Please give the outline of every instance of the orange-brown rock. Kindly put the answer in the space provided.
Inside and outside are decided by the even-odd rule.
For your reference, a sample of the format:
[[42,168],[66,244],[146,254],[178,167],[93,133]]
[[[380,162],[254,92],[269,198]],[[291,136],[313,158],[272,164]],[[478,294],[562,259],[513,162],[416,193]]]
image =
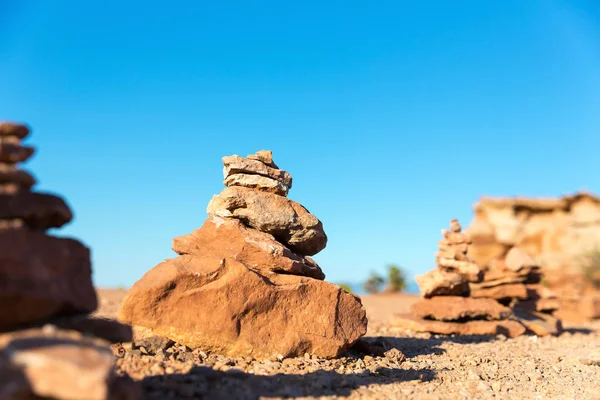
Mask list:
[[470,282],[479,282],[483,277],[483,273],[479,266],[470,259],[467,254],[470,242],[470,238],[465,234],[461,232],[461,226],[457,219],[450,220],[450,230],[442,230],[443,239],[439,243],[439,250],[436,254],[436,262],[439,268],[446,271],[458,273]]
[[23,139],[29,135],[30,131],[27,125],[9,122],[0,122],[0,137],[6,137],[13,136],[19,139]]
[[497,300],[519,299],[524,300],[528,299],[528,294],[527,287],[523,284],[518,283],[516,284],[506,284],[490,287],[471,288],[471,297],[476,298],[487,298]]
[[214,196],[208,205],[207,210],[209,216],[225,218],[235,218],[256,229],[270,234],[297,253],[304,255],[314,255],[326,247],[327,237],[323,229],[322,223],[304,207],[298,203],[278,195],[243,187],[226,187],[220,194]]
[[238,186],[250,188],[276,194],[282,196],[287,196],[289,188],[282,183],[280,181],[259,175],[241,174],[232,174],[225,179],[223,183],[226,186]]
[[428,298],[435,296],[469,296],[469,283],[460,275],[456,273],[441,271],[443,270],[435,269],[427,273],[416,276],[415,279],[420,289],[421,296]]
[[560,319],[558,319],[551,315],[544,313],[529,310],[518,304],[513,310],[516,319],[537,336],[558,335],[562,330],[562,323]]
[[75,313],[85,313],[94,311],[97,306],[96,294],[92,285],[91,276],[90,254],[88,248],[76,240],[49,236],[43,234],[22,229],[9,231],[0,231],[0,302],[0,329],[10,328],[18,325],[40,321],[53,316]]
[[465,335],[497,335],[501,334],[510,337],[516,337],[525,333],[526,329],[523,325],[516,321],[512,320],[503,320],[493,321],[477,320],[465,322],[445,322],[420,318],[409,314],[397,314],[392,317],[391,323],[393,327],[405,329],[417,332],[425,332],[448,335],[454,334]]
[[543,268],[546,275],[580,273],[581,259],[584,254],[598,245],[600,234],[600,198],[591,194],[584,192],[556,199],[500,198],[483,198],[475,207],[475,216],[471,225],[467,230],[472,240],[472,244],[469,249],[469,254],[479,265],[486,266],[495,258],[503,258],[512,247],[517,246],[536,260]]
[[251,154],[246,157],[247,159],[260,161],[266,165],[273,168],[278,169],[279,167],[274,163],[273,158],[272,151],[270,150],[260,150],[255,153],[256,154]]
[[0,185],[13,184],[23,188],[28,189],[35,185],[36,181],[34,177],[29,173],[25,171],[14,168],[4,167],[0,166]]
[[[259,175],[280,181],[283,184],[288,188],[292,188],[292,177],[288,172],[272,167],[257,159],[244,158],[236,155],[223,157],[222,160],[224,165],[223,174],[225,179],[234,174],[252,174]],[[255,157],[259,158],[260,156]]]
[[0,220],[20,219],[24,221],[25,225],[35,230],[45,230],[51,228],[58,228],[71,221],[73,216],[66,202],[60,197],[50,194],[22,191],[15,194],[0,194]]
[[235,260],[254,270],[262,270],[310,277],[322,280],[326,277],[319,266],[311,258],[296,254],[279,242],[271,235],[246,227],[240,220],[214,217],[207,219],[201,228],[194,231],[190,234],[178,237],[173,240],[173,250],[180,255],[188,254],[192,255],[222,257]]
[[338,356],[366,333],[367,321],[360,299],[337,286],[317,279],[253,269],[224,254],[223,256],[203,255],[184,255],[163,262],[145,274],[131,289],[126,296],[119,314],[119,320],[149,331],[154,335],[164,336],[192,348],[198,348],[227,355],[250,355],[258,357],[285,356],[297,356],[309,353],[328,358]]
[[15,164],[20,162],[24,162],[32,156],[34,152],[34,148],[28,146],[24,146],[16,143],[8,142],[4,141],[4,143],[0,137],[0,162],[4,163]]
[[73,400],[81,399],[98,400],[133,400],[141,397],[141,388],[133,382],[119,379],[114,373],[114,357],[106,342],[96,339],[86,338],[77,332],[43,328],[45,329],[33,329],[0,335],[0,393],[11,397],[2,397],[9,399],[22,399],[45,398]]
[[416,317],[441,321],[491,320],[503,320],[513,316],[510,308],[504,306],[492,299],[477,299],[454,296],[441,296],[428,299],[423,299],[415,303],[411,307],[411,311]]
[[518,247],[512,247],[508,252],[504,260],[504,263],[507,269],[513,271],[517,272],[522,270],[525,268],[536,269],[539,265],[534,259]]

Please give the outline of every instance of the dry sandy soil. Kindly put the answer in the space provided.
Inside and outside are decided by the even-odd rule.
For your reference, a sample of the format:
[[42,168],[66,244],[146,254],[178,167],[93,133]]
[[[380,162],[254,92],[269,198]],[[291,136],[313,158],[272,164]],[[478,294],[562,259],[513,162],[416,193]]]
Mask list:
[[[324,360],[308,357],[280,360],[257,360],[250,358],[229,358],[187,349],[176,344],[148,342],[144,346],[116,345],[114,349],[118,356],[117,364],[120,373],[129,375],[142,382],[146,399],[201,398],[230,398],[253,399],[279,398],[460,399],[600,399],[600,321],[580,327],[566,325],[567,330],[558,337],[544,337],[524,336],[514,339],[502,337],[458,337],[417,334],[393,328],[386,322],[392,313],[406,311],[416,298],[409,295],[379,295],[362,298],[369,318],[369,331],[362,347],[337,360]],[[125,290],[100,290],[101,306],[97,314],[115,317]]]

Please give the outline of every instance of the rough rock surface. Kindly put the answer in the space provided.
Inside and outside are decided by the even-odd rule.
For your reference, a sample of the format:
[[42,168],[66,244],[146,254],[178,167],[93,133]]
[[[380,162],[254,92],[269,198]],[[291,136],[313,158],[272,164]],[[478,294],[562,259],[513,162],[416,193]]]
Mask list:
[[448,272],[438,269],[434,269],[428,273],[416,276],[415,279],[420,289],[421,295],[426,298],[430,298],[436,296],[469,296],[470,290],[468,281],[464,279],[461,275],[452,272]]
[[68,206],[62,198],[54,195],[43,193],[36,193],[24,191],[20,191],[14,194],[0,194],[0,219],[20,219],[24,221],[26,225],[35,230],[44,230],[61,227],[72,220],[72,214]]
[[97,305],[96,295],[92,283],[89,249],[76,240],[49,236],[38,232],[33,232],[23,229],[18,230],[0,231],[0,297],[0,329],[10,328],[22,324],[39,321],[53,316],[71,313],[83,313],[95,311]]
[[234,174],[252,174],[259,175],[279,181],[288,188],[292,189],[292,176],[286,171],[274,168],[261,161],[242,157],[235,155],[231,156],[227,156],[222,159],[224,166],[223,174],[225,179]]
[[202,228],[194,231],[190,234],[178,237],[173,240],[173,250],[180,255],[186,254],[227,258],[240,262],[250,269],[261,270],[305,276],[323,280],[325,276],[319,266],[311,258],[296,254],[282,244],[275,240],[272,235],[246,227],[241,221],[234,219],[226,219],[215,217],[206,220]]
[[476,299],[454,296],[441,296],[423,300],[415,303],[411,308],[412,313],[419,318],[430,319],[441,321],[485,320],[502,320],[507,319],[513,315],[511,309],[502,305],[496,301],[491,299]]
[[303,255],[314,255],[326,247],[327,237],[319,220],[305,208],[296,202],[275,194],[253,190],[249,188],[232,186],[225,188],[219,195],[215,195],[207,206],[207,213],[211,216],[239,219],[247,225],[260,231],[272,234],[275,238],[285,244],[294,251]]
[[509,337],[516,337],[522,335],[526,330],[524,326],[517,321],[509,320],[497,320],[493,321],[479,320],[473,320],[465,322],[445,322],[421,318],[415,316],[407,313],[408,314],[396,314],[392,319],[392,325],[397,328],[407,329],[416,332],[427,332],[448,335],[454,334],[465,335],[503,335]]
[[315,279],[253,270],[230,258],[207,255],[184,255],[173,259],[167,260],[146,273],[128,292],[119,315],[119,319],[136,327],[147,328],[154,334],[166,336],[187,346],[228,355],[277,356],[295,356],[308,353],[327,358],[338,356],[366,333],[367,323],[364,310],[358,297],[347,293],[338,286]]
[[504,257],[512,247],[517,246],[538,261],[548,276],[570,273],[580,273],[581,258],[584,254],[597,247],[600,236],[600,198],[588,193],[582,193],[555,199],[499,198],[483,198],[474,206],[475,218],[467,230],[472,240],[472,244],[469,250],[469,256],[479,264],[485,266],[495,259]]
[[240,174],[233,174],[228,176],[223,183],[227,186],[238,186],[250,188],[272,193],[282,196],[287,196],[289,188],[279,181],[277,180],[259,175]]
[[471,297],[476,298],[488,298],[498,300],[507,300],[514,299],[527,300],[529,296],[526,285],[520,283],[514,284],[509,284],[490,287],[471,288]]

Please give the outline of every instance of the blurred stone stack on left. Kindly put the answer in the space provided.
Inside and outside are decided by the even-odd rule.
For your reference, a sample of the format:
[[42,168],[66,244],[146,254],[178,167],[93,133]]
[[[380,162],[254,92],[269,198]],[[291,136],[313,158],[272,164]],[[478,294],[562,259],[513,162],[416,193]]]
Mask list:
[[[91,277],[90,250],[75,239],[53,237],[45,233],[48,229],[61,227],[72,220],[70,208],[60,196],[31,191],[36,182],[32,174],[19,168],[19,163],[26,161],[34,154],[34,148],[21,143],[31,132],[26,125],[0,121],[0,398],[107,399],[128,399],[137,397],[137,389],[128,382],[116,377],[113,371],[114,358],[109,347],[110,341],[127,340],[132,331],[114,321],[98,319],[89,316],[97,307],[97,300]],[[91,334],[105,339],[92,338]]]

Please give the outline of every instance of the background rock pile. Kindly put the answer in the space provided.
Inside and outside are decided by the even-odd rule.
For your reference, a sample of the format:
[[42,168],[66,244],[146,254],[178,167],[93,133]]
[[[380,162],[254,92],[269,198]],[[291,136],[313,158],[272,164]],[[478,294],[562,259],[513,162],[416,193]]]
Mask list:
[[411,306],[411,313],[395,315],[393,325],[420,332],[428,332],[442,334],[503,334],[510,337],[519,336],[528,330],[538,335],[557,334],[561,331],[560,321],[550,315],[557,307],[556,299],[552,292],[539,284],[541,278],[540,267],[526,254],[518,248],[511,249],[504,260],[494,263],[493,268],[483,271],[468,256],[470,237],[461,231],[461,226],[457,220],[451,220],[450,231],[442,230],[443,239],[439,243],[439,251],[436,255],[438,268],[426,274],[416,277],[423,299]]
[[220,354],[261,357],[288,357],[309,354],[327,358],[338,356],[366,333],[367,321],[360,299],[337,286],[323,281],[325,275],[311,256],[322,250],[327,241],[321,222],[300,204],[285,197],[292,185],[292,175],[276,167],[270,151],[260,151],[245,158],[235,155],[223,158],[225,189],[211,200],[207,209],[209,216],[202,227],[187,235],[173,239],[173,250],[180,256],[165,261],[146,273],[131,289],[126,296],[119,314],[120,320],[134,326],[137,337],[156,335],[164,336],[191,348]]
[[47,229],[60,227],[72,219],[72,214],[66,203],[58,196],[30,191],[36,179],[29,173],[18,168],[18,164],[33,156],[34,148],[21,145],[21,140],[28,136],[30,130],[24,125],[2,122],[0,126],[0,249],[0,382],[0,398],[44,398],[67,399],[83,398],[90,399],[135,399],[139,393],[130,383],[114,376],[114,358],[107,340],[94,338],[89,334],[95,334],[110,340],[128,340],[131,336],[131,329],[106,320],[90,318],[85,315],[96,310],[97,301],[91,278],[90,254],[88,248],[76,240],[50,236],[45,233]]
[[548,286],[556,293],[559,305],[558,314],[568,320],[600,318],[600,222],[600,198],[590,193],[582,192],[559,198],[494,198],[484,197],[474,207],[474,220],[467,230],[473,241],[468,254],[483,268],[493,267],[497,259],[504,259],[512,247],[518,247],[535,259],[542,268]]

